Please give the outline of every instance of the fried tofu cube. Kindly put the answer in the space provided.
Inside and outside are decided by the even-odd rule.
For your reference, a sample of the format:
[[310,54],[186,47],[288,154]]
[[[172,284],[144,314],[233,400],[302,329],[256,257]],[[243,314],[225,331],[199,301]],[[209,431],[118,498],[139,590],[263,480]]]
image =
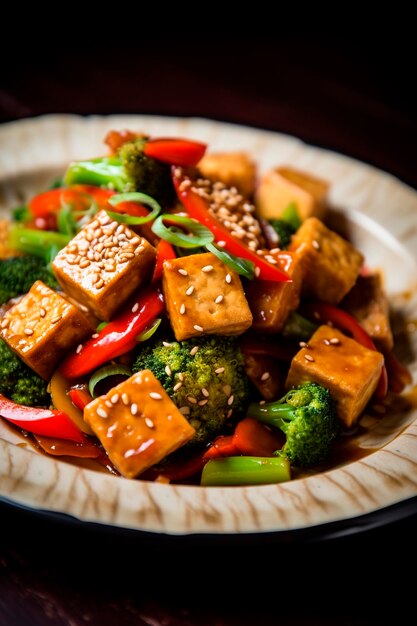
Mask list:
[[344,309],[351,313],[379,346],[385,350],[392,350],[394,343],[390,319],[389,303],[383,287],[382,278],[380,274],[371,274],[364,276],[359,276],[354,286],[345,297],[342,304]]
[[328,182],[310,174],[292,167],[284,166],[279,166],[264,173],[260,179],[255,195],[255,201],[259,215],[266,219],[281,218],[288,205],[295,204],[301,221],[313,216],[320,218],[324,216],[329,186]]
[[300,350],[292,360],[286,382],[287,390],[308,381],[316,382],[329,389],[337,404],[337,413],[344,427],[349,430],[358,420],[376,389],[384,363],[384,356],[379,352],[368,349],[336,329],[326,325],[321,325],[308,341],[308,346]]
[[246,287],[246,296],[252,313],[254,330],[266,333],[275,333],[281,330],[290,313],[299,307],[302,277],[302,267],[299,259],[295,254],[285,251],[269,253],[277,262],[278,266],[288,275],[291,281],[282,282],[255,280],[248,283]]
[[76,347],[83,339],[94,331],[90,323],[79,308],[38,280],[34,284],[28,293],[17,303],[8,310],[2,319],[0,336],[17,355],[32,369],[45,380],[49,380],[54,370],[59,362],[69,350]]
[[203,156],[198,164],[198,168],[203,176],[212,180],[222,182],[228,187],[236,187],[240,193],[247,197],[252,197],[255,189],[256,175],[256,166],[254,162],[246,152],[220,152],[218,153],[209,153]]
[[303,270],[302,294],[308,297],[314,297],[324,302],[335,304],[339,303],[356,282],[364,261],[363,255],[349,242],[334,231],[330,229],[320,220],[312,216],[305,221],[293,236],[289,250],[299,255]]
[[113,388],[105,395],[98,397],[87,405],[84,410],[84,418],[101,442],[111,460],[120,473],[127,478],[134,478],[189,441],[195,435],[195,430],[178,409],[150,370],[142,370]]
[[182,257],[164,262],[162,284],[168,315],[177,341],[204,334],[239,335],[249,328],[252,323],[252,315],[238,274],[229,268],[213,254],[209,252]]
[[57,279],[65,292],[83,305],[87,306],[95,316],[101,320],[109,321],[139,286],[147,280],[153,270],[156,257],[155,248],[125,225],[112,220],[103,209],[60,251],[53,261],[52,266]]

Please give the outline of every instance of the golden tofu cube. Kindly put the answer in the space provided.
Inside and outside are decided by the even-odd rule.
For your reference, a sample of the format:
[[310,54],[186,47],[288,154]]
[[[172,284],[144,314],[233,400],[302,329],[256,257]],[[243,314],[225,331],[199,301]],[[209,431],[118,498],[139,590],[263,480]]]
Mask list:
[[2,319],[0,336],[17,355],[32,369],[45,380],[49,380],[56,366],[68,351],[75,347],[88,335],[94,332],[89,321],[76,306],[38,280],[34,284],[28,293],[16,304],[9,309]]
[[255,195],[255,201],[259,215],[266,219],[281,218],[288,205],[295,204],[301,221],[313,216],[322,218],[325,212],[329,183],[315,176],[292,167],[280,166],[265,172],[260,179]]
[[363,255],[349,242],[334,231],[329,229],[321,220],[311,217],[305,221],[293,236],[288,250],[299,254],[303,270],[302,294],[309,297],[314,297],[327,303],[338,304],[356,282],[364,261]]
[[252,323],[252,315],[247,302],[239,275],[228,267],[214,255],[210,252],[182,257],[164,262],[162,284],[167,310],[176,339],[180,341],[204,334],[239,335],[249,328]]
[[298,308],[300,300],[302,273],[302,266],[297,256],[290,252],[283,251],[269,253],[277,261],[277,265],[290,277],[291,281],[282,282],[255,280],[247,283],[246,288],[246,295],[253,317],[253,328],[259,332],[270,333],[275,333],[281,330],[290,313]]
[[222,182],[228,187],[236,187],[240,193],[247,197],[252,197],[255,189],[256,175],[256,166],[254,162],[246,152],[220,152],[218,153],[209,153],[203,156],[198,164],[198,168],[203,176],[212,180]]
[[384,362],[384,356],[379,352],[368,349],[336,329],[322,324],[308,341],[308,347],[302,348],[292,359],[286,382],[287,390],[308,381],[316,382],[329,389],[337,404],[337,413],[345,429],[350,429],[358,420],[375,391],[379,380]]
[[148,278],[153,270],[157,251],[142,237],[138,235],[127,226],[111,219],[103,209],[58,253],[52,264],[55,275],[63,290],[77,301],[89,308],[94,315],[101,320],[109,321],[128,299]]
[[382,284],[382,278],[380,274],[372,274],[365,276],[359,276],[354,286],[345,297],[343,301],[343,307],[354,316],[377,344],[384,350],[391,350],[394,344],[393,335],[391,327],[390,316],[389,303]]
[[113,388],[105,395],[98,397],[87,405],[84,410],[84,418],[101,442],[113,464],[124,477],[132,479],[160,461],[190,440],[195,435],[195,430],[181,413],[150,370],[142,370]]

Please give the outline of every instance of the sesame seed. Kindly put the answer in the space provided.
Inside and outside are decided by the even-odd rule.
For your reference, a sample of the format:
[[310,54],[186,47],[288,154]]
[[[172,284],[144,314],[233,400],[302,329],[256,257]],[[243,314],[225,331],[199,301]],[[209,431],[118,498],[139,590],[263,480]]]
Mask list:
[[330,340],[326,338],[323,340],[323,343],[327,346],[331,345],[330,344]]
[[179,410],[183,415],[189,415],[190,413],[190,408],[187,406],[182,406],[184,407],[180,407]]
[[95,333],[91,335],[91,339],[92,338],[94,339],[99,337],[99,333]]
[[172,371],[169,365],[166,365],[165,370],[166,374],[169,376],[173,375],[172,374]]
[[156,392],[150,392],[149,396],[153,399],[156,400],[160,400],[162,399],[162,395],[160,393]]
[[130,409],[132,415],[136,415],[138,411],[138,405],[136,403],[132,403]]
[[192,396],[188,396],[187,399],[191,404],[197,404],[197,400],[193,397]]
[[213,270],[213,266],[211,265],[207,265],[206,267],[205,265],[202,269],[203,272],[209,272]]
[[182,386],[183,383],[181,382],[179,382],[174,385],[173,390],[175,392],[179,390]]
[[50,323],[53,325],[60,321],[60,320],[62,317],[62,315],[60,315],[56,316],[56,317],[52,319]]
[[198,402],[198,406],[204,406],[208,403],[208,399],[203,399],[205,400],[201,400]]
[[149,428],[153,429],[155,426],[153,421],[148,417],[146,417],[145,420],[145,422],[148,427]]
[[184,276],[188,276],[188,272],[185,269],[181,268],[179,270],[178,268],[178,273]]
[[199,325],[194,325],[193,327],[196,331],[201,332],[203,332],[203,328]]
[[270,373],[268,372],[264,372],[261,377],[261,381],[265,381],[269,379],[270,377]]
[[308,343],[304,342],[305,341],[300,341],[299,344],[300,347],[303,348],[307,348],[309,347]]
[[139,302],[138,304],[137,302],[132,306],[131,311],[134,313],[138,310],[139,306]]
[[76,353],[79,354],[81,351],[83,346],[81,345],[83,344],[79,344],[76,349]]
[[258,277],[259,277],[259,276],[261,272],[260,268],[258,267],[260,266],[256,266],[254,272],[255,276]]
[[220,374],[224,372],[225,370],[225,368],[224,367],[220,367],[216,369],[215,372],[216,374]]
[[230,396],[231,392],[231,386],[227,384],[223,386],[223,392],[224,392],[226,396]]
[[103,418],[107,418],[108,417],[108,413],[107,412],[104,408],[100,407],[99,407],[96,412],[97,412],[97,415]]
[[178,377],[180,381],[183,381],[184,380],[184,376],[182,372],[180,372],[179,374],[178,372]]
[[331,345],[338,345],[340,344],[340,340],[336,337],[334,337],[329,340],[329,341]]
[[118,402],[119,398],[119,394],[117,393],[115,393],[111,398],[111,402],[112,404],[116,404]]
[[3,319],[1,323],[1,327],[3,328],[7,327],[8,323],[9,325],[10,320],[8,319]]
[[164,341],[162,342],[164,347],[170,347],[172,344],[168,342]]
[[233,413],[233,409],[229,409],[227,413],[227,414],[226,418],[229,419],[232,415]]
[[223,301],[224,296],[220,294],[220,295],[217,296],[215,300],[215,303],[219,304],[220,303]]
[[185,304],[183,303],[182,303],[179,311],[181,315],[184,315],[186,310]]
[[39,315],[40,313],[40,317],[43,317],[41,318],[45,317],[46,313],[46,310],[42,307],[41,309],[40,307]]
[[192,284],[185,292],[187,296],[191,295],[192,294],[194,290],[194,286]]
[[201,392],[206,398],[209,397],[209,393],[207,389],[202,387]]
[[194,346],[190,351],[189,355],[193,356],[198,352],[199,348],[198,346]]
[[227,403],[229,406],[233,404],[234,398],[234,396],[232,395],[230,395],[227,401]]
[[320,245],[318,241],[317,240],[313,240],[312,242],[312,246],[317,250],[320,250]]
[[101,289],[104,285],[104,280],[100,278],[95,284],[95,288],[97,289]]
[[24,331],[25,334],[29,336],[33,334],[34,333],[33,329],[29,328],[26,328]]
[[314,362],[314,358],[309,354],[305,354],[304,357],[307,361],[312,362]]
[[259,405],[264,405],[266,402],[266,400],[261,400],[260,402],[259,400]]
[[232,282],[232,278],[230,274],[228,273],[225,278],[226,282],[226,283],[230,284]]
[[127,406],[129,405],[130,401],[129,397],[127,393],[123,393],[121,397],[122,399],[123,404]]
[[89,259],[85,258],[81,260],[79,264],[79,267],[83,269],[89,266],[90,264],[90,263]]
[[221,247],[225,247],[226,246],[226,242],[222,240],[221,241],[217,241],[217,246]]

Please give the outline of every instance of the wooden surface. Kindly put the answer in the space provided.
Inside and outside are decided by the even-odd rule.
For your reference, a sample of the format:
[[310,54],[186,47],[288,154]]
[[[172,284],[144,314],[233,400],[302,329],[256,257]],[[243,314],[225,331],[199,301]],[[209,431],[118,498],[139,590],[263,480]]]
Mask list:
[[[28,53],[20,58],[11,55],[0,71],[0,121],[5,121],[50,112],[101,113],[155,113],[174,115],[197,115],[285,132],[376,165],[417,188],[417,103],[412,84],[412,40],[400,33],[393,38],[382,32],[371,37],[365,32],[352,36],[307,34],[254,37],[249,35],[214,41],[195,36],[185,44],[172,37],[157,41],[148,35],[127,46],[120,34],[99,43],[97,36],[60,40],[55,30],[42,46],[32,38]],[[168,626],[272,624],[332,624],[364,626],[398,623],[413,608],[412,579],[403,570],[417,558],[416,524],[417,505],[412,505],[409,518],[345,537],[300,545],[244,542],[239,545],[150,545],[133,537],[63,524],[51,519],[34,517],[22,511],[1,506],[0,579],[0,624],[6,626],[114,626]]]

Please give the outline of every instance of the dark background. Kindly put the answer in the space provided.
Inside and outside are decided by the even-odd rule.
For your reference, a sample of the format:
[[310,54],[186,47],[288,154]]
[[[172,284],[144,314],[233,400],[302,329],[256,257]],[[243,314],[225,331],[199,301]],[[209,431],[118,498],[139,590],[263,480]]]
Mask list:
[[[66,7],[66,26],[57,14],[52,27],[40,27],[27,17],[15,30],[20,36],[11,43],[2,37],[0,76],[0,122],[47,113],[141,113],[206,117],[269,129],[294,135],[310,143],[347,154],[386,170],[417,189],[417,98],[415,92],[415,46],[410,16],[403,14],[399,20],[387,14],[382,25],[381,10],[365,24],[360,10],[338,8],[332,27],[318,29],[312,24],[301,28],[298,17],[271,16],[263,10],[263,20],[274,27],[273,34],[259,29],[254,18],[253,29],[242,32],[236,24],[220,33],[221,15],[201,6],[198,15],[176,6],[175,31],[165,35],[136,16],[129,15],[124,4],[105,15],[101,22],[87,21],[72,7]],[[379,518],[380,527],[347,535],[319,541],[314,536],[296,540],[232,541],[154,544],[133,536],[63,524],[52,519],[34,517],[22,511],[0,507],[0,624],[6,626],[114,626],[163,626],[289,624],[372,626],[413,621],[415,581],[417,505],[413,503],[405,510],[394,510],[394,517],[408,516],[404,519]],[[186,18],[194,18],[193,28],[185,28]]]

